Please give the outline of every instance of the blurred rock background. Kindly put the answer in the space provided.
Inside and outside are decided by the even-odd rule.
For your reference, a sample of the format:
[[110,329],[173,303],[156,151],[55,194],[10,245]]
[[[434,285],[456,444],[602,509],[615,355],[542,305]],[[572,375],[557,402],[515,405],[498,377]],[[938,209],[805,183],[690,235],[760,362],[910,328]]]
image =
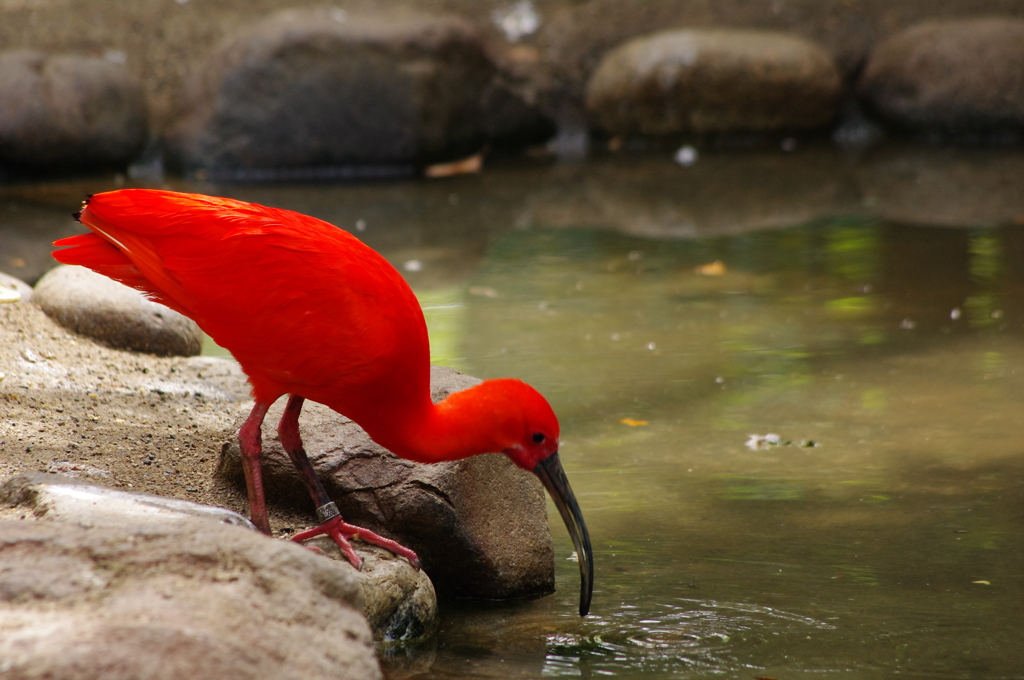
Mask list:
[[[1018,67],[1024,47],[1024,6],[1012,0],[920,0],[892,3],[875,0],[775,0],[768,2],[653,0],[426,0],[413,4],[356,0],[333,4],[301,0],[282,5],[271,1],[144,0],[138,1],[5,0],[0,8],[0,165],[9,168],[139,165],[167,160],[178,169],[258,172],[291,168],[335,168],[326,177],[401,175],[430,163],[460,158],[484,148],[532,146],[553,138],[552,150],[570,154],[593,134],[725,133],[769,130],[834,132],[842,143],[860,143],[872,137],[854,125],[862,116],[896,133],[1000,143],[1020,141],[1024,121],[1024,77]],[[592,79],[618,51],[620,78],[649,86],[596,91]],[[748,104],[784,88],[794,111],[760,111]],[[651,127],[632,120],[653,106],[670,124]],[[620,62],[624,43],[640,40],[639,65]]]

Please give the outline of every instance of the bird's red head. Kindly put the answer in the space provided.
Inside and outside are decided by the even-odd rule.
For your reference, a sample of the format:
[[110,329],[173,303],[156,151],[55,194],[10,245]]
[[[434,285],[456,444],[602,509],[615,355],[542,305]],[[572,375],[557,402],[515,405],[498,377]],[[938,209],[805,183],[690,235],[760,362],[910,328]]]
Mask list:
[[559,445],[559,423],[553,410],[545,398],[538,392],[527,384],[515,379],[496,380],[500,385],[506,405],[499,411],[505,415],[505,421],[499,429],[503,438],[501,449],[516,465],[528,471],[534,471],[537,463],[557,453]]
[[447,410],[458,412],[463,423],[455,428],[457,435],[465,438],[463,443],[470,453],[489,452],[503,452],[518,466],[532,472],[538,463],[558,451],[559,437],[559,425],[553,409],[539,392],[519,379],[490,379],[470,389],[450,395],[440,406]]

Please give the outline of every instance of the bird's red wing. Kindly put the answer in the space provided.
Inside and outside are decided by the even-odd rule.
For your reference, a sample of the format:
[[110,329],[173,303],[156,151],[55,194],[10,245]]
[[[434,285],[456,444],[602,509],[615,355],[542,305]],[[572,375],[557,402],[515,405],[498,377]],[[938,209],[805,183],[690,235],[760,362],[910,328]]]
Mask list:
[[167,299],[123,252],[99,235],[91,232],[57,240],[52,245],[63,249],[53,252],[53,257],[62,264],[83,266],[144,293],[148,298],[166,305],[180,312],[185,313],[173,300]]
[[[302,388],[303,395],[345,412],[349,405],[336,402],[338,393],[359,401],[419,399],[427,390],[429,349],[422,314],[414,295],[402,278],[384,259],[351,235],[323,221],[297,213],[226,199],[161,191],[127,190],[94,195],[81,213],[81,221],[121,255],[99,248],[95,239],[74,237],[58,258],[81,263],[126,282],[128,272],[110,269],[133,264],[143,279],[133,283],[193,319],[222,346],[229,348],[249,375],[256,394],[268,398]],[[388,385],[387,394],[375,395],[367,385]],[[73,256],[69,251],[96,247],[91,255]],[[394,380],[385,380],[380,367],[397,374]]]
[[67,247],[53,254],[58,261],[85,266],[143,292],[148,296],[204,324],[203,311],[194,303],[212,296],[223,295],[232,289],[201,286],[202,272],[227,269],[241,261],[231,257],[233,248],[224,243],[236,234],[261,233],[261,226],[273,220],[273,210],[231,199],[165,191],[131,189],[93,195],[77,217],[94,233],[59,240],[54,245]]

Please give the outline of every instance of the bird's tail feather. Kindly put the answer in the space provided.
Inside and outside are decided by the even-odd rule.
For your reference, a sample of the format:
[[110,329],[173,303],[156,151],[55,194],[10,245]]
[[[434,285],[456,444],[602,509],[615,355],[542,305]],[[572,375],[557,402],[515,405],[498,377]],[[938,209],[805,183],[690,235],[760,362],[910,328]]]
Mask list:
[[[106,231],[93,224],[87,215],[82,214],[80,221],[94,231],[89,233],[76,235],[55,241],[53,245],[61,249],[53,252],[53,257],[63,264],[83,266],[137,290],[143,293],[149,298],[184,314],[189,314],[180,305],[146,274],[138,266],[129,255],[126,247],[107,232],[111,231],[108,225]],[[150,257],[144,259],[153,259],[153,253],[147,253]]]

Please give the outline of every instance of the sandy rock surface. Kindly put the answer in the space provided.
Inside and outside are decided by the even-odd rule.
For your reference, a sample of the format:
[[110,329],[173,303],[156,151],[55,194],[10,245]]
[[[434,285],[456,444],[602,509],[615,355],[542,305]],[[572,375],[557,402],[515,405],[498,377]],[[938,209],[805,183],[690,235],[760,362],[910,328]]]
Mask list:
[[[214,475],[221,446],[234,437],[234,423],[252,408],[245,377],[235,362],[215,357],[165,358],[110,349],[63,329],[32,303],[0,304],[0,460],[0,483],[23,472],[51,472],[91,480],[116,489],[145,492],[227,508],[248,516],[246,495]],[[271,520],[280,537],[311,526],[316,522],[312,512],[271,506]]]
[[57,472],[98,479],[115,488],[143,491],[227,507],[246,514],[245,498],[226,485],[219,485],[211,478],[219,448],[237,416],[247,410],[248,390],[242,373],[232,361],[203,357],[167,359],[110,349],[68,331],[45,315],[35,304],[25,302],[0,306],[0,410],[0,481],[23,471]]

